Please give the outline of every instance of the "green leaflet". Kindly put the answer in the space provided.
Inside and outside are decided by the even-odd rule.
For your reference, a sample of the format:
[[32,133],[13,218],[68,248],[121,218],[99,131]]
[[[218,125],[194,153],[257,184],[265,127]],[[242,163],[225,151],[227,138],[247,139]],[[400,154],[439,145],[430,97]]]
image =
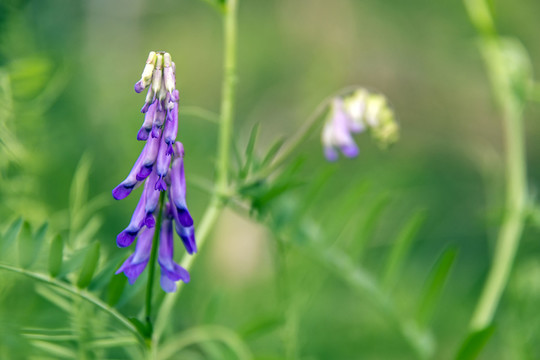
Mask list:
[[246,160],[244,165],[240,171],[239,176],[240,179],[245,179],[250,172],[254,160],[254,156],[255,144],[259,133],[260,123],[258,123],[253,126],[245,152]]
[[86,288],[90,284],[98,263],[100,254],[100,246],[99,242],[95,242],[93,246],[91,247],[84,260],[77,282],[77,286],[80,288]]
[[48,267],[49,273],[53,278],[59,275],[62,268],[63,254],[63,240],[61,236],[57,235],[52,241],[50,245]]
[[23,221],[22,217],[19,217],[11,224],[3,235],[2,238],[2,242],[0,245],[1,253],[0,251],[0,256],[4,254],[6,251],[16,239],[23,223]]
[[457,255],[457,249],[454,247],[450,247],[444,251],[437,260],[428,276],[423,293],[419,302],[418,313],[418,319],[419,323],[424,325],[427,324],[440,297]]
[[413,241],[415,238],[421,226],[425,220],[426,216],[424,211],[416,211],[410,218],[400,232],[392,248],[385,266],[382,284],[384,289],[389,290],[394,283],[399,272],[403,262],[408,254]]

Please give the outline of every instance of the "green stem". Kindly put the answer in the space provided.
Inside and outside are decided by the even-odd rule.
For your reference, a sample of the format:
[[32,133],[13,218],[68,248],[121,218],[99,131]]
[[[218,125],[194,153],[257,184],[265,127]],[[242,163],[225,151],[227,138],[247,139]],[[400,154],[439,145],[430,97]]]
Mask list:
[[59,288],[67,292],[77,296],[91,303],[117,320],[122,324],[140,340],[142,345],[144,340],[139,332],[130,321],[117,311],[109,306],[104,302],[87,291],[75,287],[71,285],[42,274],[0,263],[0,269],[17,273]]
[[265,178],[271,174],[276,169],[284,163],[291,155],[313,132],[319,124],[318,120],[334,97],[344,95],[359,88],[359,86],[348,86],[327,97],[320,102],[313,112],[307,119],[296,133],[284,144],[280,152],[276,156],[269,166],[259,172],[255,177],[260,178]]
[[525,219],[526,195],[526,169],[522,119],[520,110],[508,105],[507,104],[503,121],[506,150],[505,158],[506,166],[506,194],[505,213],[496,244],[493,262],[480,298],[470,324],[471,330],[481,330],[491,323],[495,312],[509,277],[522,233]]
[[165,195],[166,191],[161,191],[159,201],[159,210],[155,226],[154,236],[153,239],[151,253],[149,261],[149,269],[147,287],[146,296],[145,317],[147,325],[150,330],[152,325],[151,319],[152,303],[152,297],[154,280],[155,266],[157,254],[157,250],[159,245],[159,237],[162,220],[163,207]]
[[501,297],[508,281],[517,251],[525,220],[527,187],[526,180],[526,164],[522,109],[523,105],[518,94],[514,92],[512,81],[512,72],[506,58],[503,47],[493,25],[493,20],[487,4],[484,0],[465,0],[466,7],[470,18],[482,37],[483,58],[487,68],[495,98],[503,114],[503,132],[505,143],[505,196],[504,215],[497,239],[493,261],[479,301],[471,319],[470,327],[472,331],[482,330],[491,324]]
[[236,70],[236,63],[237,21],[237,10],[238,0],[227,0],[224,15],[223,29],[224,31],[224,70],[222,89],[222,95],[218,149],[218,157],[216,166],[217,174],[216,189],[219,195],[227,192],[229,184],[228,180],[230,161],[230,153],[233,127],[235,91],[237,79]]
[[[222,88],[222,95],[216,169],[216,180],[212,198],[196,231],[198,250],[201,250],[221,212],[224,207],[228,197],[229,187],[229,177],[230,155],[234,114],[235,89],[237,80],[236,69],[237,16],[238,0],[228,0],[224,6],[224,21],[223,25],[224,33],[224,74]],[[176,292],[167,294],[159,310],[152,339],[153,344],[158,343],[168,321],[174,305],[183,288],[182,282],[180,283]],[[189,272],[196,257],[185,254],[180,263]]]

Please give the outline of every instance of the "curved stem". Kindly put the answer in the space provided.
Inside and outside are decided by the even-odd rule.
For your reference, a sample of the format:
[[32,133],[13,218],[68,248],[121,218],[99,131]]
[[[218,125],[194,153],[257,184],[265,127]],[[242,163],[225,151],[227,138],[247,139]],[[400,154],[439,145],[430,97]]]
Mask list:
[[164,199],[166,191],[161,191],[159,201],[159,211],[154,230],[154,235],[152,243],[152,247],[149,262],[149,269],[147,285],[146,293],[145,312],[145,318],[147,323],[148,329],[151,329],[151,325],[152,297],[154,281],[155,265],[157,254],[157,250],[159,246],[159,238],[162,219]]
[[470,326],[472,330],[481,330],[491,323],[495,312],[509,277],[522,233],[525,219],[526,195],[526,171],[522,121],[519,109],[510,108],[506,110],[503,120],[506,149],[505,159],[506,163],[506,192],[505,215],[498,235],[493,262],[480,298],[472,318]]
[[318,120],[328,105],[334,97],[346,94],[359,88],[359,86],[349,86],[344,88],[343,88],[323,99],[299,129],[283,146],[281,150],[267,168],[263,169],[256,177],[263,178],[268,176],[277,168],[285,162],[290,156],[312,133],[316,128],[318,124]]
[[71,285],[50,277],[46,275],[30,271],[5,264],[0,263],[0,269],[17,273],[62,289],[85,300],[94,305],[114,318],[122,324],[140,340],[141,344],[144,344],[144,339],[132,323],[120,313],[95,296],[85,290],[82,290]]
[[465,0],[466,9],[471,20],[481,35],[481,42],[484,61],[490,78],[493,92],[496,100],[503,114],[503,134],[505,142],[505,177],[506,195],[504,208],[505,212],[497,240],[494,257],[486,282],[476,308],[471,319],[470,327],[472,331],[482,330],[491,324],[499,302],[507,283],[517,251],[525,220],[527,187],[526,180],[526,164],[522,109],[523,104],[519,94],[515,92],[513,84],[512,71],[506,57],[505,50],[495,30],[491,13],[485,0]]

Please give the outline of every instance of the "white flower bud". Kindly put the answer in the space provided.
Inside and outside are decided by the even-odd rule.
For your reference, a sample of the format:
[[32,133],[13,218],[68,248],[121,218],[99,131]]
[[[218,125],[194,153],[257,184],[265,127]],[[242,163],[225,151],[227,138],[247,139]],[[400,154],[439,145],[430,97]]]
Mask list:
[[152,76],[156,62],[156,52],[152,51],[150,52],[141,76],[142,85],[145,87],[149,85],[152,79]]

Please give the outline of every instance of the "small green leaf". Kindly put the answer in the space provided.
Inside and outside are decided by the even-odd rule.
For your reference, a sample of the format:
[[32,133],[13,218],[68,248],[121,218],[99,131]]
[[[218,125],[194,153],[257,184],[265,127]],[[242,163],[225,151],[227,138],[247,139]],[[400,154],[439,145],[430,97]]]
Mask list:
[[489,325],[483,329],[472,332],[468,335],[460,349],[456,357],[456,360],[471,360],[476,359],[489,340],[493,334],[495,329],[495,325]]
[[49,257],[49,262],[48,264],[49,268],[49,272],[52,277],[55,277],[59,275],[62,267],[63,257],[63,240],[61,236],[57,235],[52,241],[50,246]]
[[109,305],[113,306],[117,304],[119,300],[123,293],[127,279],[127,277],[122,274],[114,274],[113,272],[108,288],[107,301]]
[[260,123],[258,123],[253,126],[246,149],[245,153],[246,157],[246,161],[239,174],[240,179],[244,179],[248,175],[253,161],[254,155],[255,144],[258,136]]
[[383,287],[387,290],[392,286],[400,269],[400,268],[410,249],[411,245],[426,217],[425,211],[418,211],[413,214],[400,232],[392,248],[386,263],[383,279]]
[[1,254],[4,254],[5,252],[11,245],[16,239],[18,235],[22,225],[23,221],[22,217],[15,219],[3,235],[2,238],[1,250]]
[[23,268],[27,268],[33,263],[34,257],[34,246],[35,248],[34,240],[32,236],[32,232],[31,225],[26,221],[24,221],[19,236],[18,241],[18,245],[19,265]]
[[96,241],[92,247],[91,247],[84,260],[79,277],[76,285],[80,288],[85,288],[89,285],[91,281],[97,266],[100,254],[100,243]]
[[263,168],[271,162],[277,154],[283,145],[285,141],[285,137],[279,137],[273,144],[269,149],[262,162],[261,165]]
[[422,296],[419,305],[418,312],[419,324],[427,324],[435,306],[442,292],[443,288],[450,273],[450,271],[457,255],[457,249],[454,247],[450,247],[444,251],[438,259],[430,273]]

